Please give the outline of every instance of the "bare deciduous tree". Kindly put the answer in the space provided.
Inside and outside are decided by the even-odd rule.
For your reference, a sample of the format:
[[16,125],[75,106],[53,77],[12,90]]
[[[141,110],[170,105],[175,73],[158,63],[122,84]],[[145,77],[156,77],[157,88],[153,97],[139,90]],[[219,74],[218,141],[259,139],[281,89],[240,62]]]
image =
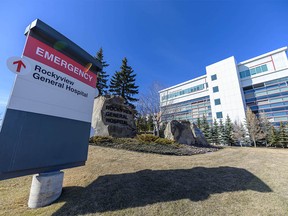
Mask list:
[[163,89],[162,85],[157,82],[153,82],[151,86],[147,90],[145,94],[140,94],[140,95],[138,103],[138,110],[140,115],[143,116],[152,116],[153,120],[154,128],[155,135],[159,136],[160,124],[161,119],[160,104],[160,99],[159,92],[162,88]]
[[263,137],[265,138],[265,144],[267,148],[267,141],[269,138],[269,133],[270,135],[272,125],[266,115],[265,112],[261,112],[259,116],[259,121],[262,133],[263,133]]
[[233,139],[242,146],[242,144],[245,140],[245,138],[246,132],[243,124],[241,123],[243,122],[238,121],[234,121],[233,126]]
[[256,146],[256,141],[257,141],[264,138],[264,136],[260,126],[260,123],[257,117],[251,110],[248,106],[247,108],[246,113],[246,127],[248,131],[251,141],[253,141],[254,145],[255,148]]

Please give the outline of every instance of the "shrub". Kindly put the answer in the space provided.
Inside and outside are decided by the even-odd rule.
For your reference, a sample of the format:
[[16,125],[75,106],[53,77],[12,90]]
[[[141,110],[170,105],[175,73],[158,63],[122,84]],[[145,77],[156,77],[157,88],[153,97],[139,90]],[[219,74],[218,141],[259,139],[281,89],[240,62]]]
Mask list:
[[160,137],[155,136],[151,134],[140,134],[142,135],[138,135],[137,138],[138,140],[144,143],[155,143],[155,141]]
[[95,143],[107,143],[107,142],[109,143],[113,142],[113,138],[108,136],[95,136],[91,138],[90,137],[90,142]]

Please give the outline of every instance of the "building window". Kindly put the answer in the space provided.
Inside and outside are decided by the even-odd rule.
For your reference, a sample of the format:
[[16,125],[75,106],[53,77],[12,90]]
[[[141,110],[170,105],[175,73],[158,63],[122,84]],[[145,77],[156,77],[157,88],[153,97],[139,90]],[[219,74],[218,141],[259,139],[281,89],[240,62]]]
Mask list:
[[220,105],[221,103],[220,99],[215,99],[214,101],[215,105]]
[[214,92],[219,92],[219,90],[218,86],[214,86],[216,87],[213,87],[213,92],[216,93]]
[[217,80],[217,75],[215,74],[211,76],[211,79],[212,81]]
[[223,118],[222,112],[216,112],[216,115],[217,119],[222,118]]
[[268,68],[266,64],[264,65],[253,68],[249,69],[250,70],[241,71],[240,74],[240,78],[251,77],[249,76],[264,72],[268,71]]

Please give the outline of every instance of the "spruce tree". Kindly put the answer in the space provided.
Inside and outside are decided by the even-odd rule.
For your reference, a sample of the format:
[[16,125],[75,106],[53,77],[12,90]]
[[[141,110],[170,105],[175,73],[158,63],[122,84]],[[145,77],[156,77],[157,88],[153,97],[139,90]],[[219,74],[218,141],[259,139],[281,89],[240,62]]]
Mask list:
[[276,130],[274,126],[272,126],[270,130],[269,136],[269,140],[267,141],[269,141],[269,145],[273,147],[276,147],[279,143],[279,134],[277,130]]
[[234,144],[233,135],[233,125],[231,120],[228,114],[225,121],[225,126],[224,135],[226,144],[232,146]]
[[280,122],[279,131],[279,146],[283,147],[281,148],[287,147],[288,137],[287,133],[286,128],[283,122]]
[[224,127],[222,119],[220,119],[219,124],[219,141],[221,145],[224,145],[225,143],[225,127]]
[[97,88],[99,91],[99,95],[104,95],[108,93],[108,87],[107,83],[109,75],[107,75],[106,71],[104,69],[110,65],[105,62],[107,61],[104,61],[103,50],[101,47],[97,53],[95,58],[99,60],[102,66],[102,70],[98,72],[97,77]]
[[207,141],[210,143],[211,141],[210,127],[206,117],[203,113],[202,121],[201,126],[202,124],[202,131]]
[[135,105],[132,103],[138,101],[138,99],[134,97],[134,96],[138,94],[138,86],[136,86],[135,81],[136,74],[134,74],[134,72],[131,66],[128,66],[127,61],[128,63],[126,56],[122,61],[121,71],[116,71],[115,73],[112,77],[110,83],[110,89],[109,91],[114,95],[120,96],[125,100],[125,104],[130,106],[131,108],[135,110]]
[[219,142],[220,138],[219,127],[218,123],[216,119],[214,119],[213,124],[213,129],[211,130],[212,136],[212,141],[215,145],[219,145],[220,141]]
[[201,121],[199,117],[197,119],[197,126],[200,130],[202,128]]

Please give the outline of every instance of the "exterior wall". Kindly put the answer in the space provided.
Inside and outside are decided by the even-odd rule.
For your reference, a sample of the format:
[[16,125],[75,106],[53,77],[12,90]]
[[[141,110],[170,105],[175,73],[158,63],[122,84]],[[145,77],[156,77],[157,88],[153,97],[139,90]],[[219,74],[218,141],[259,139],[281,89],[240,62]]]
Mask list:
[[241,78],[241,84],[243,88],[244,92],[245,102],[247,106],[249,106],[254,113],[259,115],[264,112],[267,117],[274,125],[278,126],[281,121],[288,121],[288,89],[287,85],[288,81],[288,64],[286,52],[287,48],[282,48],[276,50],[243,62],[238,65],[239,71],[248,70],[252,71],[254,67],[255,68],[265,65],[267,65],[263,67],[268,69],[255,74],[251,73],[248,77]]
[[[259,83],[268,81],[273,79],[280,78],[286,73],[288,73],[284,70],[288,68],[288,64],[286,52],[285,52],[287,48],[281,48],[263,55],[256,57],[238,64],[238,69],[240,74],[241,82],[242,87],[248,86]],[[253,73],[249,76],[248,76],[241,78],[241,73],[244,71],[256,69],[256,68],[261,66],[265,66],[266,64],[267,68],[267,71],[262,72],[254,74]]]
[[[185,82],[160,91],[161,110],[165,112],[166,120],[170,120],[174,119],[195,121],[196,116],[201,117],[204,113],[210,122],[214,119],[226,118],[228,114],[232,121],[236,120],[244,121],[246,106],[249,106],[255,114],[265,113],[274,125],[279,125],[279,121],[288,121],[288,73],[287,46],[242,62],[237,64],[233,56],[213,64],[206,67],[206,75]],[[193,88],[193,92],[189,92],[190,88],[204,84],[202,89]],[[218,87],[219,92],[214,92],[214,87]]]
[[[211,102],[212,114],[213,119],[225,118],[228,114],[232,121],[238,120],[242,121],[245,117],[245,106],[243,102],[243,93],[239,81],[239,77],[234,57],[231,57],[206,67],[208,84],[210,88],[209,89],[209,93]],[[215,99],[220,99],[221,104],[215,106]],[[219,92],[213,92],[213,88],[218,86]],[[217,79],[212,81],[212,76],[217,75]],[[217,113],[222,113],[222,117],[217,116]]]
[[[160,100],[161,106],[164,106],[189,100],[199,97],[206,96],[208,95],[207,87],[206,82],[207,84],[206,76],[202,76],[195,79],[190,80],[186,82],[179,84],[169,88],[164,89],[159,92],[160,94]],[[199,89],[197,90],[198,85]],[[200,87],[203,86],[203,89]]]
[[211,108],[210,104],[209,93],[207,83],[206,76],[202,76],[197,78],[166,89],[160,91],[160,98],[162,117],[162,121],[169,121],[174,119],[177,120],[184,120],[195,121],[198,117],[206,116],[209,121],[212,121]]
[[[244,91],[246,103],[251,109],[254,113],[260,115],[264,112],[267,117],[274,125],[279,126],[281,121],[286,122],[288,121],[288,76],[279,79],[274,79],[266,82],[260,83],[250,86],[244,87]],[[286,74],[288,75],[288,70]]]

